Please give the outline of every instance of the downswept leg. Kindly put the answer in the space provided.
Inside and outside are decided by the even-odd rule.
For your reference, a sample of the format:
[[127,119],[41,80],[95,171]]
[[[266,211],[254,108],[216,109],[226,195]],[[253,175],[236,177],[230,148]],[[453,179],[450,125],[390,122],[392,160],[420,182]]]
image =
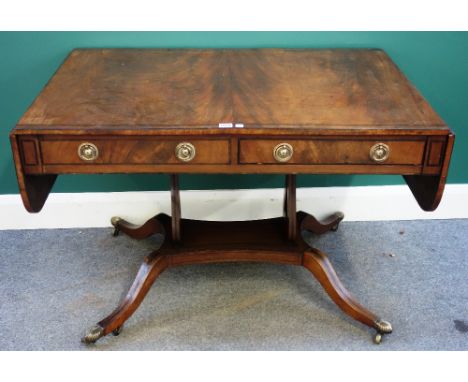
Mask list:
[[111,219],[111,223],[114,227],[114,231],[113,235],[117,236],[121,231],[132,238],[139,240],[147,238],[155,234],[165,234],[164,228],[158,219],[162,215],[158,215],[150,219],[140,226],[131,223],[119,217],[114,217]]
[[375,339],[375,343],[380,343],[383,334],[388,334],[392,332],[392,327],[390,323],[383,320],[357,302],[343,285],[339,279],[332,265],[325,254],[316,249],[310,248],[304,253],[302,265],[310,271],[320,283],[331,298],[346,314],[368,326],[376,329],[377,333]]
[[344,218],[344,214],[340,212],[337,212],[331,215],[322,221],[317,220],[313,215],[307,214],[303,212],[299,213],[304,215],[300,219],[300,229],[309,231],[316,234],[321,234],[325,233],[329,231],[337,231],[339,224]]
[[168,263],[167,256],[159,254],[155,251],[145,258],[141,266],[133,283],[126,296],[119,306],[107,317],[102,320],[94,327],[82,338],[82,342],[87,343],[94,343],[100,338],[112,332],[118,334],[123,323],[131,316],[141,303],[144,298],[157,277],[168,267]]

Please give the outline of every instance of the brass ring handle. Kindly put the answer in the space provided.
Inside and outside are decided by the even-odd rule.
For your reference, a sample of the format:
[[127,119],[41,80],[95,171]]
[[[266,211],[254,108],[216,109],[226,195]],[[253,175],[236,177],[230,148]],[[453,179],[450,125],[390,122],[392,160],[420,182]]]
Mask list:
[[374,162],[381,163],[387,160],[390,154],[390,150],[389,146],[383,143],[378,143],[374,145],[373,145],[370,150],[370,157]]
[[92,161],[98,158],[99,154],[99,151],[96,145],[92,144],[94,143],[84,142],[86,143],[81,143],[78,148],[78,155],[82,160],[87,161]]
[[175,154],[178,159],[184,162],[188,162],[194,159],[196,152],[195,146],[193,144],[186,142],[182,142],[177,145],[175,149]]
[[274,149],[273,150],[273,155],[275,160],[279,162],[286,162],[290,160],[292,158],[293,154],[293,147],[288,143],[281,143],[277,145],[276,145]]

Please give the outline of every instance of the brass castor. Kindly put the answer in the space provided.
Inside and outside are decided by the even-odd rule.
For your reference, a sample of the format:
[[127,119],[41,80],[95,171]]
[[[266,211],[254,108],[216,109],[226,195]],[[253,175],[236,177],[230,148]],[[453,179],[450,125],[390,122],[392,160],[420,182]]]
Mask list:
[[377,333],[374,338],[374,343],[376,344],[380,344],[382,340],[382,335],[381,333]]
[[111,218],[111,223],[114,227],[113,235],[114,237],[118,236],[120,231],[118,227],[118,224],[121,219],[120,217],[115,216]]
[[86,344],[90,344],[94,343],[100,338],[103,336],[104,329],[98,325],[97,325],[92,328],[89,331],[81,340],[82,342]]
[[118,336],[121,332],[123,328],[123,325],[120,326],[112,331],[112,333],[114,336]]
[[380,319],[376,321],[375,320],[374,327],[376,328],[377,332],[374,338],[374,343],[379,344],[381,343],[384,334],[388,334],[392,333],[392,327],[390,323],[386,321]]

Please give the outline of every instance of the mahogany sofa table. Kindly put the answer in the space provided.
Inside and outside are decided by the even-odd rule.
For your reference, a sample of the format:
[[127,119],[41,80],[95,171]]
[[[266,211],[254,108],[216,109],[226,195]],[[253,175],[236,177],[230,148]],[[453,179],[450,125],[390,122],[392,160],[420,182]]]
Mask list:
[[[116,234],[122,232],[138,240],[157,233],[165,236],[162,246],[146,257],[128,293],[116,310],[97,324],[82,340],[91,343],[112,332],[118,334],[123,324],[139,306],[154,281],[165,268],[186,264],[237,261],[269,262],[302,265],[315,276],[334,302],[348,315],[377,331],[376,342],[392,330],[391,325],[358,303],[342,285],[326,255],[303,241],[302,232],[309,231],[318,234],[337,229],[344,215],[337,212],[321,223],[310,214],[296,211],[296,174],[399,174],[403,176],[421,208],[429,212],[437,207],[442,196],[454,140],[452,132],[382,50],[373,49],[299,50],[269,49],[210,50],[154,49],[77,49],[71,53],[20,120],[10,135],[20,192],[28,212],[40,212],[58,174],[82,173],[167,173],[171,177],[172,215],[159,214],[138,227],[118,217],[111,218]],[[216,222],[182,219],[177,175],[182,173],[221,173],[286,174],[284,216],[272,219],[237,222]]]

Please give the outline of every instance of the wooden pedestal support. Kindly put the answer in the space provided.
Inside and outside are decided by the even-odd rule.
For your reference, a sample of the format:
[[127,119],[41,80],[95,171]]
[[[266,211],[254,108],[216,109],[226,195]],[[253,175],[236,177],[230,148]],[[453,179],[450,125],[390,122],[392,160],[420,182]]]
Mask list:
[[360,305],[343,286],[326,255],[317,249],[309,247],[302,237],[302,231],[306,230],[318,234],[337,229],[344,215],[340,213],[333,214],[323,222],[317,221],[313,216],[303,212],[296,212],[296,182],[295,175],[287,175],[284,208],[284,217],[252,221],[215,222],[181,219],[180,199],[177,175],[171,175],[171,188],[172,216],[160,214],[152,218],[141,226],[136,226],[120,218],[113,218],[112,223],[115,228],[114,236],[122,232],[135,239],[143,239],[157,233],[164,236],[163,245],[145,258],[129,291],[117,309],[91,329],[83,339],[84,343],[94,343],[100,338],[110,333],[119,334],[123,324],[139,306],[157,277],[168,267],[190,264],[203,263],[248,261],[253,262],[268,262],[301,265],[308,269],[317,279],[331,298],[346,314],[368,326],[376,329],[375,343],[380,343],[383,334],[391,333],[392,329],[391,325]]

